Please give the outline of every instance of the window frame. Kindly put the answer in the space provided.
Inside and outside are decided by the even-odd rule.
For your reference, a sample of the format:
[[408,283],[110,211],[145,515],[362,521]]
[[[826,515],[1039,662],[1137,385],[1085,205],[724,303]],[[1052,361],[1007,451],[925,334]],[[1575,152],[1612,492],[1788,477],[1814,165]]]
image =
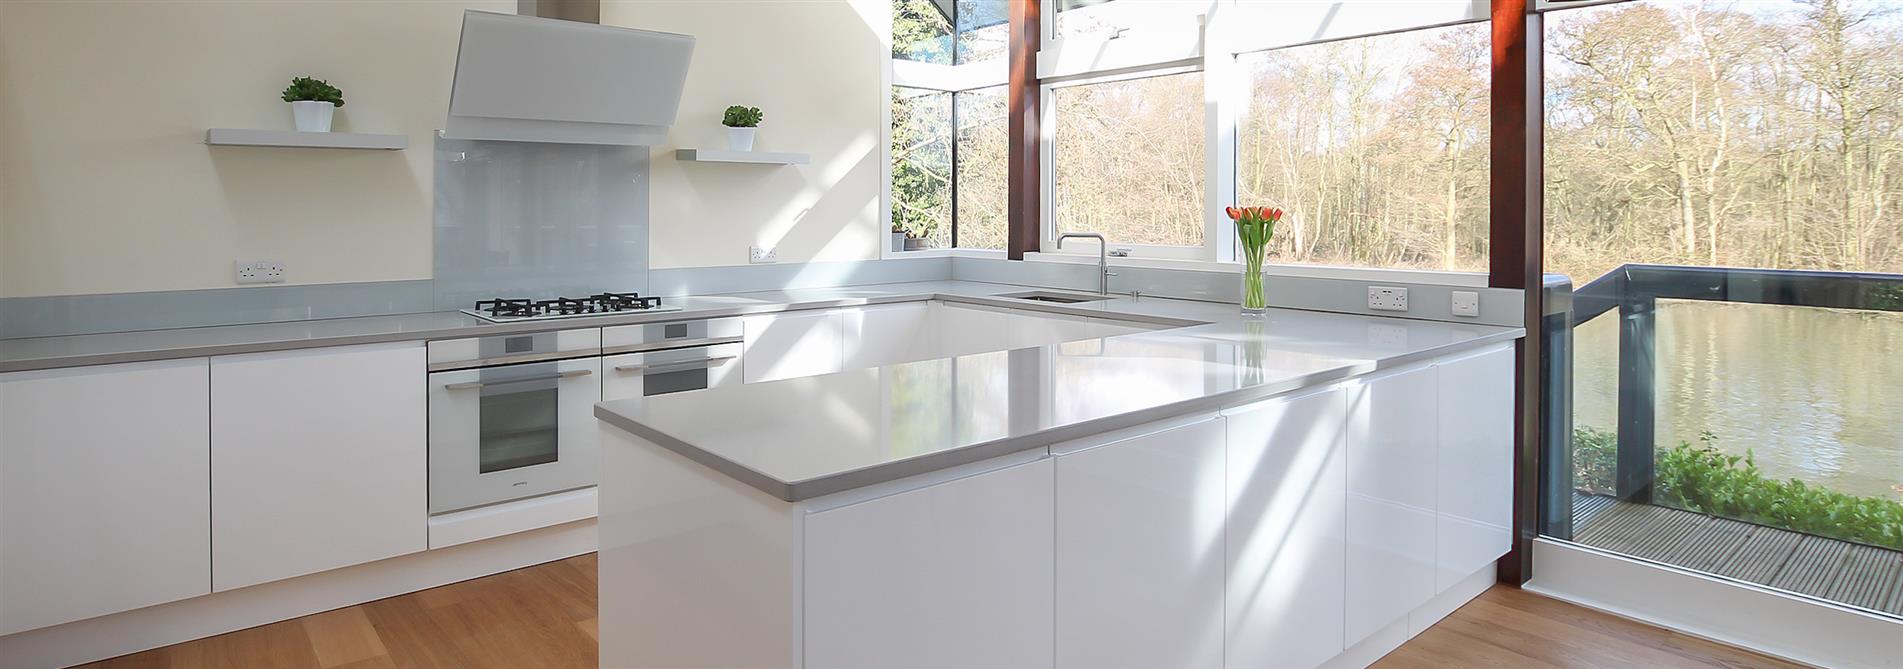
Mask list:
[[[891,7],[887,4],[881,45],[887,55],[882,64],[882,92],[880,98],[881,125],[879,137],[882,187],[879,210],[881,232],[879,238],[880,259],[937,257],[956,254],[977,254],[986,256],[1001,254],[1002,250],[957,248],[957,162],[956,148],[958,141],[957,108],[959,95],[982,89],[1008,85],[1008,56],[958,65],[946,65],[892,57]],[[949,198],[952,204],[951,230],[952,247],[909,251],[892,249],[885,239],[892,222],[893,136],[892,93],[895,88],[907,88],[951,94],[952,160]]]
[[[1224,207],[1236,200],[1238,123],[1249,107],[1247,74],[1239,65],[1240,56],[1263,51],[1490,21],[1492,12],[1490,0],[1382,0],[1377,2],[1345,3],[1334,0],[1300,0],[1273,3],[1276,11],[1298,12],[1310,18],[1279,23],[1268,33],[1247,18],[1254,8],[1269,5],[1241,0],[1207,0],[1191,34],[1172,28],[1145,30],[1133,25],[1113,37],[1098,39],[1060,39],[1056,27],[1058,0],[1034,0],[1042,3],[1044,47],[1037,55],[1041,104],[1039,142],[1041,255],[1082,254],[1093,249],[1059,250],[1055,244],[1055,90],[1067,87],[1196,71],[1203,72],[1205,103],[1204,244],[1196,247],[1127,244],[1108,239],[1112,249],[1128,249],[1132,257],[1171,261],[1195,261],[1234,264],[1238,262]],[[1271,263],[1267,270],[1278,275],[1389,279],[1433,277],[1442,285],[1485,286],[1490,273],[1374,267]],[[1116,2],[1080,9],[1114,17]],[[1568,7],[1630,0],[1586,0],[1561,3]]]

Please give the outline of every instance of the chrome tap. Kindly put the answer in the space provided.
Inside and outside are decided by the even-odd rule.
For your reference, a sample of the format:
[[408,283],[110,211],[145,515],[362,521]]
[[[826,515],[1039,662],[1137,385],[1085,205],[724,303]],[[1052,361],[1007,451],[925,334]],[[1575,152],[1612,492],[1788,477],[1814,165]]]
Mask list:
[[1109,271],[1107,260],[1109,252],[1105,238],[1100,233],[1061,233],[1055,242],[1058,249],[1062,250],[1064,241],[1069,238],[1086,238],[1095,239],[1099,244],[1099,272],[1100,284],[1099,291],[1100,295],[1109,295],[1108,286],[1109,277],[1117,275]]

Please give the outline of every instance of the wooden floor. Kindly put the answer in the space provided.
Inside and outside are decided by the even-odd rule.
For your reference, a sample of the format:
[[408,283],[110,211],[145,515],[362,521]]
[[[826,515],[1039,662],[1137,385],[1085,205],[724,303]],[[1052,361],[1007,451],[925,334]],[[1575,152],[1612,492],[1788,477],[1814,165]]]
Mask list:
[[1616,552],[1794,592],[1890,615],[1903,615],[1903,552],[1846,542],[1653,505],[1624,502],[1610,497],[1575,493],[1574,500],[1575,541]]
[[[86,665],[90,668],[260,669],[283,668],[330,669],[444,668],[449,669],[594,669],[597,663],[596,560],[593,554]],[[1798,666],[1507,588],[1497,586],[1376,664],[1385,669],[1474,667],[1510,669],[1571,668],[1759,667],[1778,668]]]

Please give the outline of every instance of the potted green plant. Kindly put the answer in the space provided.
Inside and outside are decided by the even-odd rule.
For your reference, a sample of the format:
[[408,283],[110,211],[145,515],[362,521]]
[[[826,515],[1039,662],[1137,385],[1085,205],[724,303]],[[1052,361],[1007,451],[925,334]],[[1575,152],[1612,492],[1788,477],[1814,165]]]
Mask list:
[[763,113],[759,108],[736,105],[726,108],[722,124],[727,127],[728,139],[728,149],[736,151],[751,151],[756,129],[763,117]]
[[282,99],[291,105],[296,129],[301,132],[330,132],[335,109],[344,105],[341,90],[325,81],[309,77],[295,77],[282,94]]
[[894,223],[891,227],[890,232],[890,249],[895,252],[904,251],[908,235],[904,229],[898,224]]

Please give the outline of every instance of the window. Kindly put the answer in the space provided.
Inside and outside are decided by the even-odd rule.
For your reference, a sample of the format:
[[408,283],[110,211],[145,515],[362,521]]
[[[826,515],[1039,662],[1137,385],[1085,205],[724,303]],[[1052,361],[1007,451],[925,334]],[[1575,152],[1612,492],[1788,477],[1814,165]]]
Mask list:
[[[1546,391],[1559,427],[1547,440],[1549,500],[1565,501],[1541,520],[1550,536],[1891,615],[1903,615],[1903,600],[1861,585],[1893,578],[1903,553],[1899,411],[1903,412],[1903,232],[1893,213],[1903,205],[1903,182],[1887,174],[1903,157],[1903,19],[1876,2],[1646,0],[1548,12],[1545,17],[1545,267],[1573,279],[1572,313],[1561,317],[1553,360],[1571,361],[1548,371]],[[1697,521],[1706,537],[1737,530],[1738,542],[1671,541]],[[1881,555],[1879,560],[1806,560],[1803,555]]]
[[1055,125],[1053,214],[1057,232],[1099,232],[1114,244],[1200,247],[1206,242],[1203,210],[1204,178],[1203,76],[1199,71],[1179,74],[1060,87],[1052,90]]
[[894,251],[958,248],[1004,249],[1006,236],[1005,205],[1006,127],[1003,60],[1007,50],[1008,17],[1004,0],[893,0],[893,85],[891,102],[889,207]]
[[1007,151],[1008,145],[1006,88],[998,86],[954,94],[958,130],[955,178],[958,185],[956,201],[956,247],[978,249],[1006,249],[1008,228],[1007,213]]
[[893,233],[904,233],[911,242],[900,242],[902,250],[916,250],[920,248],[946,248],[952,232],[952,93],[894,87],[892,107],[892,175],[890,184]]
[[1277,206],[1289,211],[1270,250],[1270,262],[1372,267],[1478,271],[1487,270],[1489,151],[1489,33],[1486,24],[1480,23],[1368,37],[1241,55],[1238,66],[1247,80],[1248,106],[1238,121],[1236,193],[1240,202]]

